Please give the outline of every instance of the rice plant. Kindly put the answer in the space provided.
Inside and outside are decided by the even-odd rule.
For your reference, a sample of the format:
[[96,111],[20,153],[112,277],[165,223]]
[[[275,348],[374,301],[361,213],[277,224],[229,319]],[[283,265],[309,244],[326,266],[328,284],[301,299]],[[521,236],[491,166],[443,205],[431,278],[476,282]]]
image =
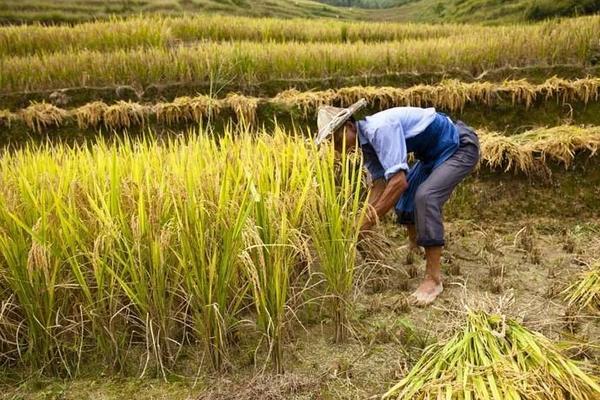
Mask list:
[[[351,290],[357,222],[360,217],[360,172],[351,168],[348,160],[343,170],[345,178],[337,182],[332,158],[320,159],[318,149],[299,136],[277,129],[273,132],[228,131],[218,139],[209,131],[162,141],[153,138],[105,140],[70,147],[58,144],[37,145],[1,154],[0,166],[0,292],[3,296],[0,325],[1,362],[76,375],[82,362],[100,360],[109,369],[120,370],[134,353],[140,355],[139,374],[169,375],[184,347],[198,343],[204,355],[198,361],[218,371],[229,367],[230,355],[243,331],[258,331],[262,333],[256,352],[266,348],[265,358],[272,361],[276,371],[283,371],[283,352],[288,327],[294,322],[302,287],[292,287],[293,282],[312,279],[306,261],[310,256],[310,235],[319,234],[322,266],[331,282],[327,294],[341,306]],[[334,230],[318,230],[313,226],[320,218],[340,218]],[[347,251],[342,262],[334,258]]]
[[[475,75],[490,69],[535,65],[575,64],[587,67],[596,45],[599,32],[598,17],[588,17],[545,28],[541,26],[535,30],[504,27],[498,35],[469,34],[456,36],[377,43],[356,42],[348,43],[252,42],[248,41],[222,42],[198,41],[189,46],[114,49],[104,52],[85,48],[55,53],[0,57],[0,90],[7,92],[27,90],[36,91],[69,87],[119,85],[145,86],[177,82],[236,82],[241,86],[282,79],[316,79],[407,72],[444,72],[457,69],[466,70]],[[313,60],[325,60],[316,64]]]
[[[275,370],[279,373],[283,373],[283,343],[287,318],[290,281],[299,257],[307,248],[303,245],[302,220],[308,197],[312,194],[312,180],[310,164],[310,157],[306,149],[290,146],[290,142],[282,137],[285,133],[278,131],[272,141],[256,143],[256,151],[261,155],[257,167],[260,172],[252,183],[252,188],[255,194],[252,216],[252,228],[247,232],[246,269],[252,289],[252,297],[256,309],[258,326],[268,344],[268,358],[272,360]],[[268,151],[270,146],[281,149],[278,155]]]
[[[318,256],[326,284],[329,297],[328,304],[335,327],[334,340],[339,343],[345,340],[349,326],[348,313],[353,287],[356,258],[356,250],[359,238],[359,227],[366,209],[365,203],[361,201],[361,194],[362,182],[360,172],[361,168],[355,166],[356,158],[343,153],[338,161],[334,148],[330,146],[324,150],[316,165],[316,174],[317,190],[314,198],[313,213],[311,222],[312,240]],[[359,158],[359,165],[363,160]]]
[[[375,42],[438,38],[471,35],[497,35],[521,31],[536,35],[551,29],[552,24],[544,24],[500,27],[458,24],[431,24],[343,21],[329,20],[326,24],[308,19],[248,18],[244,17],[200,15],[177,17],[146,16],[142,17],[114,18],[107,21],[88,22],[72,26],[44,26],[40,25],[8,26],[0,28],[0,56],[38,54],[60,52],[66,49],[74,50],[91,49],[101,51],[124,49],[178,46],[198,40],[231,41],[322,42]],[[580,18],[578,24],[585,25],[592,23],[590,19]],[[569,29],[573,23],[569,21],[563,21],[564,29]]]
[[428,347],[414,366],[402,380],[383,395],[384,399],[396,398],[401,399],[428,399],[433,398],[456,399],[575,399],[590,400],[596,398],[600,392],[599,378],[585,372],[581,365],[562,354],[557,346],[541,334],[530,330],[516,322],[503,316],[479,311],[469,311],[463,328],[443,344],[435,344]]

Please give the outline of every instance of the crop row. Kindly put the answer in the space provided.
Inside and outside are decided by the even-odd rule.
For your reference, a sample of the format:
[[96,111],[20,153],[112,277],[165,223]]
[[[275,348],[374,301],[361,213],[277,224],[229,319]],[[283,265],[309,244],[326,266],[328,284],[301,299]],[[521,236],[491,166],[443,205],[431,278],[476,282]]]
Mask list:
[[490,69],[512,66],[571,64],[583,66],[591,65],[600,38],[600,24],[596,18],[595,24],[584,24],[579,28],[550,30],[539,35],[533,35],[525,30],[517,30],[514,35],[472,35],[377,43],[358,42],[354,43],[243,42],[198,42],[193,45],[170,48],[149,48],[121,49],[104,52],[89,50],[66,51],[59,53],[0,57],[0,91],[34,91],[86,86],[129,85],[144,87],[149,85],[179,82],[211,82],[217,91],[220,84],[236,81],[242,86],[283,79],[312,79],[406,72],[445,72],[455,70],[465,70],[475,75]]
[[[248,40],[255,41],[334,42],[334,43],[363,41],[368,42],[395,41],[410,39],[422,39],[481,33],[507,34],[513,31],[529,31],[533,36],[556,29],[571,29],[572,22],[548,23],[534,26],[490,27],[453,24],[438,25],[406,23],[402,24],[330,20],[326,22],[304,19],[290,19],[256,18],[204,15],[195,15],[182,17],[169,17],[151,16],[84,23],[72,26],[45,26],[37,25],[0,27],[0,56],[61,52],[67,49],[87,49],[103,51],[126,48],[145,47],[167,47],[183,42],[203,40],[222,41]],[[586,24],[592,22],[583,18],[579,23]]]
[[63,109],[47,103],[36,103],[14,113],[8,111],[0,112],[0,123],[9,124],[15,121],[20,121],[33,131],[40,133],[52,128],[75,124],[82,129],[96,129],[102,127],[109,129],[121,129],[153,123],[168,125],[183,123],[197,123],[220,114],[234,114],[240,122],[255,124],[260,107],[266,107],[270,112],[277,111],[288,113],[297,110],[306,116],[315,114],[318,107],[324,105],[349,105],[364,97],[373,109],[382,109],[397,106],[431,106],[451,112],[461,111],[468,103],[492,107],[500,101],[507,101],[513,105],[528,108],[538,101],[555,101],[563,103],[579,102],[585,104],[598,101],[600,97],[600,78],[589,78],[573,80],[565,80],[554,77],[540,84],[532,84],[525,80],[505,81],[501,83],[479,82],[467,83],[455,80],[447,80],[438,85],[419,85],[408,88],[378,87],[351,87],[321,91],[300,92],[296,90],[285,91],[272,98],[260,98],[235,94],[220,99],[207,96],[180,97],[171,102],[148,104],[121,101],[111,105],[98,101],[72,109]]
[[[336,161],[333,150],[323,153],[300,138],[280,131],[273,135],[235,137],[229,133],[218,141],[208,132],[164,143],[151,140],[144,142],[98,143],[90,147],[72,148],[58,146],[20,151],[0,158],[0,298],[3,302],[0,323],[0,355],[3,363],[19,363],[44,368],[50,365],[73,374],[80,359],[99,357],[106,365],[118,366],[131,349],[145,348],[159,372],[174,366],[183,345],[199,342],[204,345],[205,360],[217,370],[225,368],[233,338],[243,332],[265,338],[267,351],[279,371],[281,367],[284,333],[293,321],[289,311],[305,300],[299,286],[320,287],[316,296],[326,296],[327,314],[336,320],[336,340],[343,340],[346,326],[346,308],[352,291],[358,228],[363,212],[360,170],[353,167],[355,158]],[[318,258],[319,270],[315,270],[314,255]]]
[[[333,320],[335,340],[344,341],[356,267],[355,255],[365,196],[359,157],[337,159],[331,146],[319,149],[302,137],[276,128],[275,132],[226,134],[217,140],[210,132],[190,132],[189,137],[162,142],[150,139],[139,142],[126,138],[111,144],[101,141],[91,145],[68,147],[56,144],[4,153],[0,159],[0,303],[0,363],[11,365],[21,364],[75,374],[79,363],[92,359],[117,368],[127,358],[143,349],[157,371],[164,373],[177,362],[184,346],[201,343],[206,359],[216,370],[226,367],[232,345],[241,339],[264,347],[264,353],[281,372],[285,335],[308,304],[323,304],[321,317]],[[593,155],[600,147],[600,129],[565,126],[506,138],[490,134],[482,134],[482,163],[525,168],[526,154],[569,162],[576,153],[584,150]]]

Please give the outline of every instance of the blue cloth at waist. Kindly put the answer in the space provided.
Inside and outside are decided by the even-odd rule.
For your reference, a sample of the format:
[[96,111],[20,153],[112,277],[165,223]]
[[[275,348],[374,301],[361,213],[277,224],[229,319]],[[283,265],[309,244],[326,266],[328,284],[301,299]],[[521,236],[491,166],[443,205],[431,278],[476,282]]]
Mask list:
[[406,140],[408,153],[413,152],[418,161],[415,164],[410,170],[407,177],[409,185],[407,189],[400,198],[395,207],[398,214],[414,212],[414,200],[417,189],[420,184],[426,180],[433,170],[444,162],[454,154],[459,146],[459,134],[458,130],[454,124],[445,114],[438,112],[435,118],[432,122],[424,131],[417,135]]

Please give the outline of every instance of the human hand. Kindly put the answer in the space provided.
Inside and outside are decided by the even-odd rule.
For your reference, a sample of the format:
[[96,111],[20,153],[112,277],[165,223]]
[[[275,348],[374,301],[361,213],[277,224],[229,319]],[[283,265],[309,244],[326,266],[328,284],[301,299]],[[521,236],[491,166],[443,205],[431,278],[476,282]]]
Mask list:
[[374,207],[370,205],[368,205],[366,210],[365,217],[360,229],[361,233],[371,230],[372,227],[376,224],[378,220],[378,216],[376,211]]

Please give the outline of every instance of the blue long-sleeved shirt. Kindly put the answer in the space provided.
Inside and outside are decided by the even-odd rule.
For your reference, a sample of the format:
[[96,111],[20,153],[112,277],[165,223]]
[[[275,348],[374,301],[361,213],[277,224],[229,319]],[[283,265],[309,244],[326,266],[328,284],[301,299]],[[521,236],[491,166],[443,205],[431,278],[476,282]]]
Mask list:
[[421,162],[434,168],[448,158],[458,147],[458,133],[453,123],[444,115],[436,112],[435,108],[397,107],[382,111],[357,122],[358,138],[363,154],[364,163],[374,180],[382,178],[389,179],[401,170],[407,173],[409,169],[407,158],[408,153],[413,152]]

